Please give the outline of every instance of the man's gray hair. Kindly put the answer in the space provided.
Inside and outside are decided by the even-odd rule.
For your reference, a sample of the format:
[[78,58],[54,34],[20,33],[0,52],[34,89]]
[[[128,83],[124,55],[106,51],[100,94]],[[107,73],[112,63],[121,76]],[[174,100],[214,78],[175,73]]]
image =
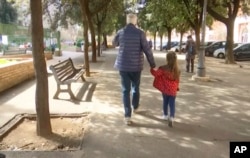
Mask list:
[[134,14],[131,13],[127,15],[127,24],[131,23],[135,25],[137,24],[137,16],[138,15]]

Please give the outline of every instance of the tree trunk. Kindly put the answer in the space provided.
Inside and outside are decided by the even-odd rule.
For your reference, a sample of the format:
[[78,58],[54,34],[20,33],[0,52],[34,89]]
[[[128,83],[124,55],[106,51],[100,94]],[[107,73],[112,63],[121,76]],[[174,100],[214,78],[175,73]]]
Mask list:
[[234,56],[233,54],[234,36],[233,29],[234,31],[234,20],[230,19],[232,20],[229,19],[229,21],[227,25],[226,24],[227,28],[227,38],[225,50],[226,54],[225,63],[228,64],[235,64]]
[[171,36],[172,28],[168,27],[170,28],[167,28],[168,38],[168,42],[167,47],[168,51],[171,47]]
[[31,15],[32,39],[33,55],[34,65],[36,77],[36,88],[35,99],[37,118],[37,135],[42,136],[46,136],[52,133],[52,131],[50,119],[49,104],[48,97],[48,78],[46,64],[44,52],[43,35],[42,11],[42,4],[41,0],[30,0]]
[[91,17],[88,17],[88,21],[89,27],[91,34],[91,38],[92,52],[92,62],[97,62],[97,56],[96,53],[97,55],[96,50],[96,45],[95,32],[93,24]]
[[88,6],[89,5],[88,2],[89,4],[88,0],[84,0],[85,2],[85,15],[87,19],[86,21],[87,21],[91,35],[91,39],[92,51],[92,62],[96,62],[97,61],[96,48],[95,32],[95,29],[92,21],[92,17]]
[[87,76],[89,77],[90,75],[89,60],[88,49],[89,44],[88,33],[88,24],[86,20],[84,20],[83,23],[84,29],[84,33],[83,33],[85,45],[84,48],[84,59],[86,60],[84,60],[86,64],[85,63],[86,75]]
[[200,26],[196,26],[198,27],[195,27],[195,39],[196,45],[196,49],[199,49],[200,47],[200,39],[201,41],[200,36]]
[[185,53],[183,52],[182,51],[182,44],[184,32],[181,31],[180,34],[180,44],[179,53]]
[[160,34],[160,51],[162,51],[162,40],[163,36],[164,35]]
[[88,21],[86,14],[86,10],[87,4],[85,0],[79,0],[80,5],[82,13],[83,21],[84,33],[83,31],[84,43],[85,43],[84,46],[84,58],[85,72],[86,70],[85,74],[88,78],[90,75],[90,68],[89,63],[88,48],[89,44],[88,33],[88,24],[87,19]]
[[155,31],[153,37],[154,35],[153,39],[154,37],[154,50],[156,50],[156,33]]
[[107,37],[105,33],[103,33],[103,42],[105,47],[108,48]]
[[101,39],[101,25],[98,24],[97,27],[97,29],[98,33],[97,31],[98,37],[98,57],[102,56],[101,55],[101,51],[103,44],[102,46]]

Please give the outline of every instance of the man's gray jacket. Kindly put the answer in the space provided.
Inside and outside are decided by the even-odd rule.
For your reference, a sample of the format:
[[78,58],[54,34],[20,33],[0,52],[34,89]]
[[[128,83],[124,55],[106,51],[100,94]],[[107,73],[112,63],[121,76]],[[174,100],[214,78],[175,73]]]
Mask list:
[[143,70],[144,56],[143,52],[144,52],[149,63],[151,68],[155,68],[155,63],[154,59],[153,54],[148,43],[145,35],[143,31],[137,28],[132,24],[128,24],[122,29],[118,31],[113,41],[113,45],[118,46],[119,46],[119,49],[117,57],[115,63],[114,67],[118,69],[120,71],[135,72]]

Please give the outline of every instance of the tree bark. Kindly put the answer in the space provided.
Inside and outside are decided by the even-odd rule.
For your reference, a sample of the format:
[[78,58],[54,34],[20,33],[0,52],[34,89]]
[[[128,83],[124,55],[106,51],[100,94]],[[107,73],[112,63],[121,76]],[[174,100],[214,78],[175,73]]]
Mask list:
[[169,50],[171,47],[171,36],[172,28],[171,27],[167,27],[168,39],[167,49]]
[[31,16],[31,23],[32,39],[33,55],[34,65],[36,77],[36,86],[35,99],[37,118],[37,125],[36,132],[37,130],[37,135],[42,136],[46,136],[52,133],[52,131],[50,119],[49,104],[48,97],[48,78],[46,64],[44,52],[43,35],[42,11],[42,4],[41,0],[30,0]]
[[161,34],[159,35],[160,39],[160,44],[159,48],[160,46],[160,51],[162,51],[162,43],[163,39],[162,41],[163,37],[163,34]]
[[102,56],[101,55],[101,51],[103,44],[102,46],[101,39],[101,24],[97,24],[97,29],[98,33],[97,31],[98,37],[98,57]]
[[196,49],[199,49],[200,45],[200,39],[201,41],[200,36],[200,24],[198,27],[198,24],[196,28],[195,26],[196,31],[195,29],[195,37],[196,41],[195,39],[196,45]]
[[95,31],[93,23],[91,17],[88,16],[90,15],[87,15],[89,27],[91,34],[91,38],[92,52],[92,62],[97,62],[96,44],[95,33]]
[[84,37],[84,41],[86,44],[84,47],[84,57],[85,63],[88,63],[86,64],[85,65],[86,72],[86,76],[88,76],[89,78],[90,74],[89,60],[88,49],[89,44],[88,33],[88,24],[86,20],[83,20],[84,31],[83,35]]
[[84,0],[79,0],[79,1],[81,8],[83,21],[84,33],[83,31],[84,43],[84,62],[85,70],[86,72],[85,74],[88,78],[90,75],[90,68],[89,63],[88,48],[89,44],[88,33],[88,20],[86,14],[86,9],[88,6],[86,1]]
[[103,39],[104,45],[107,49],[108,48],[107,37],[107,36],[104,32],[103,34]]
[[182,50],[182,44],[184,32],[182,30],[180,33],[180,42],[179,53],[183,53]]
[[234,56],[233,52],[234,38],[234,32],[233,34],[234,26],[234,19],[229,19],[227,25],[226,24],[227,28],[227,41],[225,49],[226,54],[225,63],[228,64],[235,64]]
[[154,35],[153,39],[154,37],[154,50],[156,50],[156,32],[154,32],[153,37]]

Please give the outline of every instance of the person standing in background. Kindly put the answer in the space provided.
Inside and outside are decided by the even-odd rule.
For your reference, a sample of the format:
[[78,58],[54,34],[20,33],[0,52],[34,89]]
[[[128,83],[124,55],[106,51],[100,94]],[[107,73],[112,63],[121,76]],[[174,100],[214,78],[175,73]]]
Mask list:
[[[127,14],[127,24],[125,27],[118,31],[113,41],[113,45],[119,46],[118,54],[115,62],[114,67],[119,70],[119,72],[121,79],[122,93],[122,97],[124,108],[125,113],[124,115],[125,119],[125,123],[128,125],[132,123],[131,116],[132,108],[135,113],[138,110],[140,101],[140,86],[141,72],[143,69],[144,57],[144,53],[151,68],[155,68],[155,63],[153,55],[144,32],[136,27],[137,20],[137,16],[134,14]],[[130,93],[132,87],[132,100],[130,100]]]
[[152,40],[150,38],[148,42],[149,44],[151,50],[153,46]]
[[191,35],[190,34],[187,38],[186,49],[185,47],[186,57],[186,72],[190,72],[190,64],[191,66],[191,73],[193,73],[194,69],[194,63],[196,52],[196,45]]

